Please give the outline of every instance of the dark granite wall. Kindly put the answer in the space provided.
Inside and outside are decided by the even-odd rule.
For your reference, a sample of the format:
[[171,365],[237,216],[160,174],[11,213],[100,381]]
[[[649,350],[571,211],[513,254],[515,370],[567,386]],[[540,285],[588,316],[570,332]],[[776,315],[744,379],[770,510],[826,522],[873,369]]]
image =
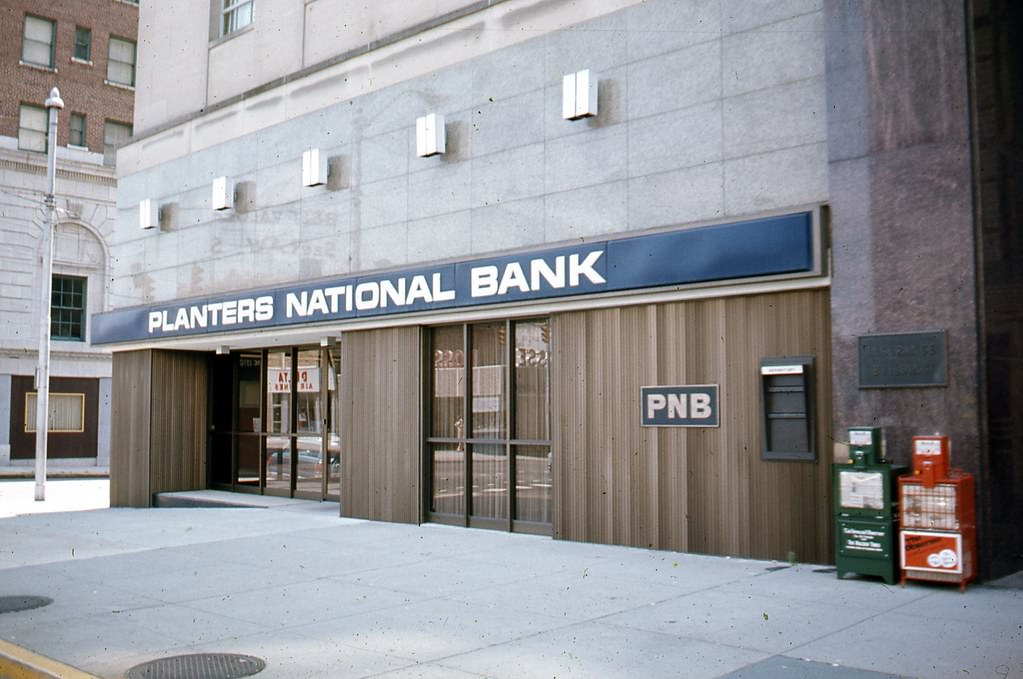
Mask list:
[[1023,49],[1019,37],[1023,31],[1023,7],[1018,0],[988,0],[972,3],[972,51],[974,111],[977,157],[976,167],[983,270],[983,320],[987,385],[986,418],[987,492],[980,497],[987,536],[986,573],[993,578],[1023,568],[1023,301],[1023,161]]
[[[966,18],[963,0],[824,0],[827,35],[827,91],[829,111],[829,183],[832,227],[833,289],[834,437],[844,441],[849,425],[884,426],[890,459],[909,462],[911,435],[939,432],[951,436],[953,464],[980,476],[982,465],[980,415],[980,358],[978,348],[978,284],[974,227]],[[857,339],[861,335],[935,330],[947,332],[948,385],[940,388],[859,389]]]

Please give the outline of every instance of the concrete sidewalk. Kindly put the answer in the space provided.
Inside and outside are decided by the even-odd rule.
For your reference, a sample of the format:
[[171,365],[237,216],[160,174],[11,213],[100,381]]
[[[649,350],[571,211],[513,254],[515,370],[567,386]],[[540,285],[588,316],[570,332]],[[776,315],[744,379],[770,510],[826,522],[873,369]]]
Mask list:
[[259,677],[724,677],[739,678],[1014,677],[1023,677],[1023,590],[980,586],[959,589],[918,583],[891,588],[874,579],[839,579],[827,568],[563,542],[541,537],[429,525],[413,526],[340,519],[336,504],[287,501],[259,509],[102,509],[69,513],[36,513],[0,519],[0,597],[36,595],[54,600],[42,608],[0,614],[0,638],[101,677],[123,677],[130,668],[160,657],[196,653],[235,653],[256,656],[267,663]]

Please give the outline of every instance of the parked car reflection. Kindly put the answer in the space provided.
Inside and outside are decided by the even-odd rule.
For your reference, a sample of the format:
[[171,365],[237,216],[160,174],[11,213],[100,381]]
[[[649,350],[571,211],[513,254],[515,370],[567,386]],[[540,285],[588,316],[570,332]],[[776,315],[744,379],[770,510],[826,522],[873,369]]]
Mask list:
[[[320,436],[297,436],[297,454],[296,479],[318,479],[323,477],[324,468],[321,450],[322,440]],[[289,436],[271,436],[267,438],[266,455],[266,479],[271,480],[283,480],[290,479],[291,471],[291,445]],[[328,442],[327,468],[331,477],[338,477],[340,473],[340,452],[339,437],[335,434],[330,434]]]

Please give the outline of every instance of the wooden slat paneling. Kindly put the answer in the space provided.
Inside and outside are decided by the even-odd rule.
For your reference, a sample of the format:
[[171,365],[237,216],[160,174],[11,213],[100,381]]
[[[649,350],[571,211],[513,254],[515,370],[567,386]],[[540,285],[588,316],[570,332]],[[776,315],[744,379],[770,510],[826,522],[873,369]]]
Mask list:
[[[795,292],[568,313],[553,317],[552,391],[554,402],[555,535],[560,538],[751,557],[786,559],[791,551],[799,560],[822,562],[831,560],[830,483],[830,329],[827,291]],[[817,462],[765,462],[760,459],[759,361],[763,356],[810,355],[816,356]],[[653,429],[640,427],[639,387],[647,384],[720,384],[721,427],[716,429]]]
[[150,470],[150,493],[200,489],[205,487],[208,379],[208,362],[205,354],[167,351],[154,351],[152,365],[152,387],[153,421],[151,427]]
[[152,351],[114,352],[112,360],[111,436],[110,477],[110,501],[112,507],[148,507],[150,503],[150,481],[149,452],[151,409],[151,375]]
[[406,327],[345,333],[342,338],[342,416],[341,446],[342,452],[341,513],[345,516],[406,523],[421,522],[420,476],[421,442],[421,399],[420,386],[422,371],[419,327]]

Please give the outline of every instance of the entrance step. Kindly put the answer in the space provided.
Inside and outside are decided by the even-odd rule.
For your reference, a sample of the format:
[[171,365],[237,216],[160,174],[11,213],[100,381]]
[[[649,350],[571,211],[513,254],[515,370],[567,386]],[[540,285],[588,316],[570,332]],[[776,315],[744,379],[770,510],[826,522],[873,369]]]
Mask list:
[[314,500],[296,499],[282,497],[250,494],[216,490],[198,490],[196,491],[181,491],[158,493],[153,497],[153,507],[160,508],[198,508],[202,507],[217,508],[276,508],[301,506],[320,503]]

